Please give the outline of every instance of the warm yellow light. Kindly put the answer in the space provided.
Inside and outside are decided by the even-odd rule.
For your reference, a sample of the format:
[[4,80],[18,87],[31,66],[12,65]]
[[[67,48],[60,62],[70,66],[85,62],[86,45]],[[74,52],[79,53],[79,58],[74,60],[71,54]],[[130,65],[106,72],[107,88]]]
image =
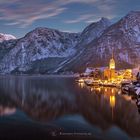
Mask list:
[[115,62],[113,58],[111,60],[110,58],[109,68],[111,69],[115,69]]
[[78,83],[81,88],[84,88],[84,83],[80,82]]
[[99,87],[95,89],[98,91],[101,92],[101,88]]
[[110,105],[113,109],[115,106],[115,96],[113,95],[114,96],[110,96]]
[[83,83],[84,81],[84,79],[79,79],[78,82]]
[[114,93],[114,89],[112,87],[111,92]]

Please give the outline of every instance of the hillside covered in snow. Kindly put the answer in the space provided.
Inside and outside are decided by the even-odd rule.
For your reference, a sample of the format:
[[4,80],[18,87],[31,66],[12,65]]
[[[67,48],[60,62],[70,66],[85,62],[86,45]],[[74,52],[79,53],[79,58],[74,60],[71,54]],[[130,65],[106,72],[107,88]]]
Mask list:
[[98,38],[94,39],[89,43],[83,46],[83,51],[82,48],[79,54],[79,52],[67,62],[63,68],[63,70],[68,71],[72,70],[75,71],[84,71],[87,66],[98,67],[103,66],[107,66],[110,58],[111,58],[113,51],[115,57],[116,65],[117,68],[126,68],[137,67],[140,63],[140,53],[139,55],[140,49],[140,13],[139,11],[137,12],[131,12],[116,23],[108,27]]
[[140,11],[132,11],[124,17],[117,22],[113,24],[107,19],[102,17],[100,21],[91,24],[84,29],[81,33],[72,33],[62,32],[54,29],[44,28],[43,27],[34,29],[34,30],[28,33],[22,38],[18,39],[12,38],[6,38],[0,42],[0,73],[38,73],[45,74],[52,73],[70,72],[80,72],[84,71],[86,67],[90,66],[95,67],[103,66],[107,66],[113,50],[117,68],[126,68],[135,67],[139,64],[140,56],[139,51],[140,53]]
[[0,72],[3,73],[9,73],[13,72],[13,73],[17,72],[22,73],[46,73],[52,69],[56,68],[59,63],[65,60],[65,58],[70,57],[70,56],[75,54],[76,53],[76,49],[75,47],[79,38],[80,34],[76,33],[71,33],[61,32],[57,30],[45,28],[36,28],[36,29],[25,35],[25,37],[18,39],[14,47],[4,55],[0,62]]
[[2,42],[8,40],[13,40],[17,38],[14,36],[13,35],[0,33],[0,42]]

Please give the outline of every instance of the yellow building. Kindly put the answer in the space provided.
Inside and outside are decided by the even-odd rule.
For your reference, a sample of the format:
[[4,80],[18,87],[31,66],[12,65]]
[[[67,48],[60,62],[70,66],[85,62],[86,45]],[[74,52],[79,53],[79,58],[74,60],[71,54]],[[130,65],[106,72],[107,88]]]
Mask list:
[[105,69],[104,72],[104,78],[108,80],[112,80],[111,81],[115,80],[116,76],[115,65],[115,61],[113,57],[113,54],[112,57],[109,62],[109,68]]
[[134,77],[132,73],[132,69],[128,69],[120,70],[116,71],[115,68],[115,61],[113,55],[112,56],[112,57],[109,62],[109,67],[105,69],[104,68],[104,72],[103,76],[104,74],[104,79],[110,81],[117,81],[115,80],[121,81],[125,79],[130,80],[134,79]]
[[113,56],[110,60],[109,67],[109,69],[115,69],[115,59],[114,61]]
[[126,69],[123,75],[123,78],[126,79],[132,79],[132,70],[130,69]]

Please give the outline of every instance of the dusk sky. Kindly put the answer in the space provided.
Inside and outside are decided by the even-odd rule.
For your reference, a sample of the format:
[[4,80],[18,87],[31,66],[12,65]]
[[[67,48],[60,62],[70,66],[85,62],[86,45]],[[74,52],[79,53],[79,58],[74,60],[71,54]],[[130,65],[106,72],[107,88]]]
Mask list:
[[37,27],[43,27],[54,28],[63,31],[76,32],[80,32],[89,24],[93,22],[98,21],[101,17],[105,17],[110,19],[113,23],[114,22],[118,20],[125,15],[130,11],[136,11],[140,10],[140,0],[0,0],[0,32],[3,33],[7,33],[15,35],[17,38],[22,37],[28,32],[32,30]]

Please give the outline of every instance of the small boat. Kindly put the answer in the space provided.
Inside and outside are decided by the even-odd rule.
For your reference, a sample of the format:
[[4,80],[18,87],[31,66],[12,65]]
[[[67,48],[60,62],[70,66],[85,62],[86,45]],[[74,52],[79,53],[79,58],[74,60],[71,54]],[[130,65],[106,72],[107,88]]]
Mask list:
[[114,82],[106,81],[102,81],[100,85],[102,86],[109,87],[119,87],[119,84]]
[[76,82],[83,83],[84,83],[84,78],[80,78],[76,80]]
[[104,83],[103,86],[110,87],[116,87],[116,84],[112,83]]
[[86,79],[85,82],[86,85],[91,86],[99,86],[100,83],[99,80],[90,79]]
[[84,81],[86,85],[90,86],[93,85],[93,80],[91,79],[85,79],[85,81]]
[[93,86],[99,86],[100,85],[100,81],[98,80],[93,80]]

